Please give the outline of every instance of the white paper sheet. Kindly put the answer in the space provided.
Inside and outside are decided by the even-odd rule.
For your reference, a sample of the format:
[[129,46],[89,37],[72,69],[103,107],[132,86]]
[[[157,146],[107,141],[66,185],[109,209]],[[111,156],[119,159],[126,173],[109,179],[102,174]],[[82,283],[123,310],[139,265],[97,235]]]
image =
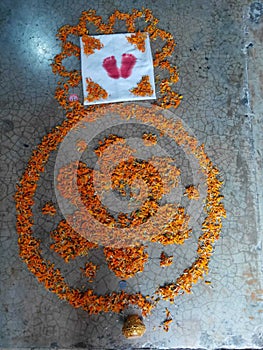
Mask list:
[[[138,50],[136,46],[128,42],[127,37],[132,35],[131,33],[115,34],[92,36],[100,40],[104,47],[99,50],[96,49],[94,53],[89,55],[84,53],[84,45],[80,37],[81,53],[81,65],[84,99],[84,105],[100,104],[105,103],[140,100],[147,100],[156,98],[155,92],[154,73],[152,56],[148,34],[145,40],[145,52]],[[87,86],[86,78],[90,78],[94,82],[100,85],[108,94],[107,98],[90,102],[86,100],[88,94],[86,90]],[[144,75],[148,76],[153,92],[152,96],[138,96],[131,93],[130,90],[136,87]],[[115,59],[117,64],[114,66]],[[128,67],[133,69],[124,69]],[[133,65],[135,59],[135,64]]]

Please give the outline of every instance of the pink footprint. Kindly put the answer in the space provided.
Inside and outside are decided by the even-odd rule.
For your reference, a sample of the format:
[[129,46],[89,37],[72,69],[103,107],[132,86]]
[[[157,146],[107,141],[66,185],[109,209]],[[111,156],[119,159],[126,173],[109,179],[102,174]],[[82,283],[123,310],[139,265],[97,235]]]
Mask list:
[[114,56],[110,56],[110,57],[105,58],[103,62],[103,67],[107,72],[109,77],[113,78],[114,79],[118,79],[120,77],[119,70],[117,67],[116,63],[117,63],[115,58]]
[[133,68],[136,62],[136,58],[134,55],[130,54],[123,54],[122,57],[122,59],[120,71],[121,77],[125,79],[129,77],[131,75],[132,71]]

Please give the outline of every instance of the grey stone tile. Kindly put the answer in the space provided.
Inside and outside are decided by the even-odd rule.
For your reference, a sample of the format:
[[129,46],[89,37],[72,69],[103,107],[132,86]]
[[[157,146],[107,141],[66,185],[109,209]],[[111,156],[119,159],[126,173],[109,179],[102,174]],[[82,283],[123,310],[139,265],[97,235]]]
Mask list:
[[[0,291],[0,345],[1,349],[114,349],[169,349],[190,348],[194,349],[245,348],[259,349],[263,347],[262,224],[262,81],[263,1],[166,0],[161,2],[82,1],[78,0],[64,1],[3,0],[0,5],[1,47],[1,93],[0,97],[1,183]],[[174,35],[177,45],[171,60],[178,66],[180,77],[176,90],[184,96],[180,106],[173,113],[184,121],[200,142],[204,144],[209,156],[218,167],[224,180],[223,196],[228,218],[223,223],[222,236],[215,246],[215,251],[212,257],[209,275],[204,278],[212,284],[201,282],[194,286],[192,294],[178,297],[173,306],[163,300],[145,321],[148,330],[141,339],[130,341],[121,336],[123,319],[132,309],[126,310],[119,315],[110,313],[90,316],[83,310],[74,309],[41,286],[19,257],[15,220],[15,206],[13,197],[16,184],[21,177],[32,151],[50,129],[63,121],[65,114],[53,97],[57,79],[52,73],[50,66],[52,59],[60,50],[59,44],[55,37],[58,28],[67,23],[76,24],[81,11],[94,7],[105,19],[115,8],[126,11],[148,5],[160,20],[160,26]],[[183,246],[173,251],[172,246],[164,249],[170,254],[174,254],[175,264],[163,272],[159,265],[159,256],[163,248],[153,244],[148,246],[149,260],[145,266],[145,271],[128,280],[126,290],[133,292],[152,293],[158,285],[170,281],[188,265],[194,253],[191,248],[197,234],[197,227],[191,239]],[[50,257],[66,276],[69,283],[80,287],[85,282],[79,268],[85,266],[85,257],[65,264],[62,259],[48,250],[50,242],[49,231],[55,228],[62,215],[53,219],[38,215],[35,226],[36,236],[43,240],[43,253]],[[35,215],[46,201],[56,201],[53,180],[54,155],[41,179],[34,208]],[[102,293],[119,290],[119,280],[108,268],[101,254],[97,252],[91,258],[101,265],[94,288]],[[174,320],[168,333],[164,332],[160,326],[165,318],[165,307],[169,308]],[[138,132],[128,125],[117,132],[136,137]],[[180,162],[183,169],[187,168],[190,162],[184,159]],[[182,178],[185,182],[194,175],[189,173]],[[141,151],[141,158],[146,155]]]

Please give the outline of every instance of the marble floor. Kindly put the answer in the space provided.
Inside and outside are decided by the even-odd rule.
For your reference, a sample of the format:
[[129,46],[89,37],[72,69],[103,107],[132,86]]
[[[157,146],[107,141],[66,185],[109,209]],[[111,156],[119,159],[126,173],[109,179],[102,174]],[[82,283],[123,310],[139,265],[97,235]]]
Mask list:
[[[0,66],[1,72],[0,87],[1,186],[0,287],[0,349],[91,349],[258,349],[263,348],[263,308],[262,197],[263,107],[263,1],[235,0],[167,0],[132,1],[106,0],[91,1],[77,0],[0,0],[1,50]],[[224,220],[219,240],[215,242],[207,276],[192,287],[192,294],[177,295],[174,304],[161,300],[151,314],[144,317],[146,333],[138,339],[126,339],[122,334],[123,321],[130,313],[139,312],[134,306],[117,313],[110,312],[91,315],[81,308],[75,308],[44,287],[29,270],[19,253],[14,194],[32,152],[46,134],[65,120],[65,111],[54,98],[58,77],[52,73],[51,63],[62,48],[56,36],[58,29],[65,24],[76,25],[83,10],[93,9],[106,20],[116,9],[127,12],[144,7],[150,8],[159,20],[158,26],[173,35],[176,45],[170,60],[178,69],[180,79],[174,89],[184,97],[177,109],[171,108],[168,113],[171,119],[179,118],[199,142],[204,144],[207,155],[220,172],[220,177],[223,181],[222,193],[227,216]],[[143,270],[124,282],[108,268],[102,250],[92,252],[87,256],[100,268],[93,284],[86,281],[80,271],[88,257],[82,256],[65,263],[59,255],[48,250],[53,241],[50,233],[64,217],[58,206],[56,216],[42,215],[40,210],[47,201],[57,202],[58,198],[54,190],[54,169],[57,154],[55,150],[39,182],[33,209],[35,237],[41,240],[42,254],[61,270],[69,284],[77,288],[92,288],[98,294],[117,292],[152,294],[158,287],[174,281],[194,260],[198,234],[204,213],[189,204],[182,192],[174,194],[194,217],[189,221],[194,233],[183,246],[149,244],[147,248],[148,259]],[[199,171],[195,174],[194,162],[180,150],[174,148],[174,155],[181,170],[181,186],[203,181]],[[113,128],[113,132],[125,138],[134,138],[143,131],[138,127],[121,125]],[[174,264],[165,269],[160,268],[159,257],[162,250],[174,257]],[[170,140],[165,138],[157,156],[169,153],[173,146]],[[167,307],[173,320],[167,333],[162,327],[166,316]],[[150,101],[141,104],[149,106]]]

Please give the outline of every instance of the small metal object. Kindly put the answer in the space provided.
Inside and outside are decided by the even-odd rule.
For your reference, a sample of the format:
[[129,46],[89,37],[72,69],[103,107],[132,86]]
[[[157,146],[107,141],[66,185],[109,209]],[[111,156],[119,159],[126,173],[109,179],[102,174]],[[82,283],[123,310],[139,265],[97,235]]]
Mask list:
[[121,290],[125,290],[127,287],[127,282],[125,280],[121,280],[119,283],[119,287]]
[[141,337],[145,333],[146,329],[146,327],[143,322],[141,318],[137,315],[133,314],[128,316],[125,321],[122,330],[122,334],[127,338],[133,338],[133,339]]

